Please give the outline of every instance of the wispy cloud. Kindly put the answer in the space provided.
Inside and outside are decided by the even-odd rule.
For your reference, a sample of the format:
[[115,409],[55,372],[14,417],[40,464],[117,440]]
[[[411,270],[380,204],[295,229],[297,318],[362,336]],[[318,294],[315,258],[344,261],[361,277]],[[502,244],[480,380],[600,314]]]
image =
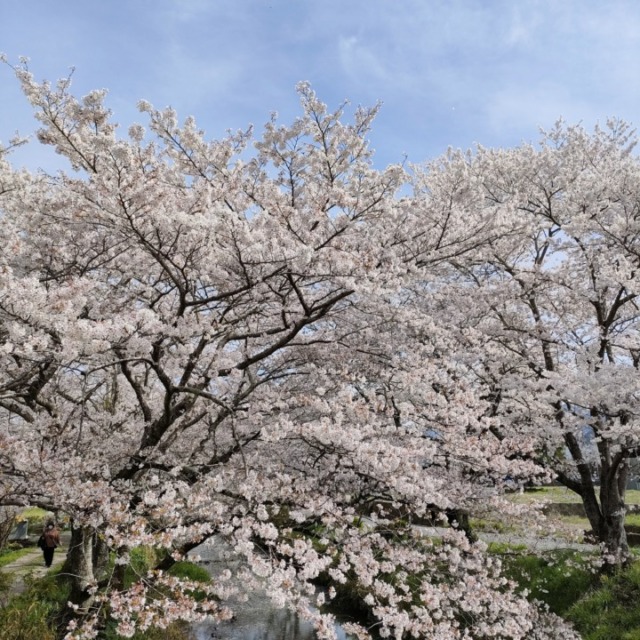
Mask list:
[[[139,0],[134,3],[88,3],[78,0],[54,4],[43,0],[3,7],[0,44],[10,56],[31,55],[36,75],[55,78],[76,64],[76,83],[81,93],[95,86],[111,88],[111,102],[119,118],[134,118],[136,99],[143,97],[160,106],[172,103],[183,117],[193,112],[201,126],[214,135],[252,122],[259,126],[274,109],[287,121],[299,111],[294,86],[298,80],[310,80],[322,99],[334,106],[346,98],[366,105],[382,99],[384,106],[372,135],[381,162],[398,160],[405,151],[413,161],[436,155],[448,145],[467,146],[475,142],[504,145],[536,137],[539,125],[548,126],[560,116],[590,124],[611,115],[635,119],[640,92],[640,4],[633,0],[562,0],[322,0]],[[18,97],[7,70],[0,70],[5,123],[0,123],[0,140],[24,121],[25,103]]]

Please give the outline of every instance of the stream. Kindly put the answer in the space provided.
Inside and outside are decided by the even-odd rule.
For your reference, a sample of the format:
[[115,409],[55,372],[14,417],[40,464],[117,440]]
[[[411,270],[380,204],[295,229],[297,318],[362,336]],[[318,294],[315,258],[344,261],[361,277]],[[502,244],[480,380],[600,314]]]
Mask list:
[[[296,612],[275,607],[265,592],[255,592],[250,594],[246,602],[229,601],[234,613],[234,618],[229,621],[216,623],[212,622],[194,624],[193,631],[197,640],[313,640],[315,636],[313,625],[299,616]],[[203,545],[194,550],[193,554],[200,556],[200,561],[213,578],[228,568],[237,568],[239,562],[232,550],[222,539],[216,536],[212,544]],[[339,624],[335,624],[338,640],[347,640],[347,636]]]

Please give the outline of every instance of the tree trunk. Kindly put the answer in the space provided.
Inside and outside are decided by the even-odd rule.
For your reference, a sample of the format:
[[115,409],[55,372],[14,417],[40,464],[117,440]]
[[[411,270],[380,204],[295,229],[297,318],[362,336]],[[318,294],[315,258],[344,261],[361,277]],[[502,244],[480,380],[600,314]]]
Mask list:
[[10,535],[16,523],[16,519],[17,509],[10,507],[0,507],[0,549],[4,549],[6,546]]
[[[613,474],[601,474],[601,480],[599,500],[596,496],[595,488],[591,479],[586,483],[584,479],[578,488],[578,492],[581,497],[585,513],[589,521],[594,538],[603,546],[603,552],[607,565],[611,568],[623,566],[629,562],[630,556],[625,527],[626,506],[624,499],[626,489],[627,475],[624,469],[620,469],[619,473]],[[568,488],[576,490],[575,486],[567,484]]]
[[601,473],[600,499],[602,514],[602,525],[599,537],[605,546],[606,559],[608,563],[614,566],[622,566],[627,564],[630,559],[629,549],[624,525],[626,513],[625,496],[628,477],[628,466],[624,462],[615,468],[615,473]]
[[589,522],[593,536],[599,541],[602,541],[602,534],[604,530],[604,521],[599,503],[592,483],[586,487],[581,487],[580,497],[581,497],[586,516]]
[[465,511],[460,509],[446,509],[445,513],[450,526],[458,529],[464,532],[465,535],[469,542],[474,543],[478,541],[478,538],[471,526],[469,518],[469,514]]
[[630,556],[625,527],[624,526],[624,512],[621,516],[616,513],[605,518],[605,524],[600,538],[604,544],[607,563],[615,567],[624,566],[628,564],[630,560]]
[[69,577],[71,584],[71,592],[70,599],[72,603],[78,605],[83,611],[89,609],[93,602],[94,596],[92,587],[96,588],[99,580],[103,578],[108,561],[108,552],[107,547],[93,528],[85,527],[72,527],[69,551],[62,572]]
[[626,514],[625,497],[628,474],[628,465],[622,453],[613,453],[608,441],[600,441],[597,446],[600,457],[600,488],[598,501],[591,468],[585,461],[585,457],[577,440],[572,434],[565,434],[565,442],[576,464],[579,475],[579,480],[569,478],[562,473],[558,474],[560,481],[581,496],[582,502],[594,536],[603,546],[603,553],[606,565],[610,569],[626,565],[630,559],[629,550],[624,523]]
[[[601,500],[599,504],[593,492],[588,492],[581,496],[586,515],[589,521],[593,535],[597,542],[603,545],[603,552],[607,565],[611,568],[625,566],[630,560],[629,548],[624,524],[626,512],[626,508],[623,497],[619,496],[614,500]],[[609,492],[607,487],[601,487],[601,495]]]

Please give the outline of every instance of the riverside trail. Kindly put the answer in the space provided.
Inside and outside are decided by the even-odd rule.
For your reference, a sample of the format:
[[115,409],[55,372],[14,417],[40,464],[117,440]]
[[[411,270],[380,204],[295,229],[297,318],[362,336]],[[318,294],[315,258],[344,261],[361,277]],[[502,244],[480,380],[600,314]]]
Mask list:
[[37,547],[29,548],[29,552],[16,560],[6,565],[0,569],[1,573],[12,575],[12,582],[6,596],[11,597],[20,594],[25,590],[26,586],[25,578],[29,576],[35,579],[40,579],[46,576],[49,571],[57,568],[62,565],[66,557],[70,538],[70,533],[66,531],[61,533],[61,546],[56,549],[51,568],[47,568],[44,564],[42,551]]

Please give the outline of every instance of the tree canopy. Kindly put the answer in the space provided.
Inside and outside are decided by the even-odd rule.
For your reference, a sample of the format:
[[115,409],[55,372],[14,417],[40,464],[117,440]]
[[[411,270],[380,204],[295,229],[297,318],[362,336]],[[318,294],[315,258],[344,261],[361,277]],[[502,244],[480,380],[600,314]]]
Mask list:
[[[449,153],[425,167],[375,169],[366,137],[378,108],[329,111],[306,83],[298,87],[303,114],[288,127],[272,119],[258,140],[250,130],[209,142],[191,117],[180,124],[175,113],[140,103],[149,131],[136,124],[120,137],[100,91],[76,99],[68,81],[38,84],[23,66],[16,73],[41,125],[37,138],[67,158],[73,171],[52,176],[13,169],[6,148],[0,155],[0,382],[0,502],[5,505],[33,504],[70,514],[75,541],[66,566],[75,579],[68,638],[89,638],[109,610],[122,635],[175,620],[229,616],[225,602],[232,590],[260,585],[276,601],[314,619],[321,638],[334,633],[313,585],[321,576],[335,586],[350,584],[362,595],[383,636],[443,638],[571,638],[573,631],[528,600],[501,575],[499,562],[461,526],[470,513],[536,519],[504,497],[505,487],[556,477],[582,496],[592,525],[613,562],[625,562],[624,493],[629,461],[637,453],[637,261],[638,161],[629,151],[634,136],[620,122],[594,133],[563,125],[545,135],[540,148]],[[168,576],[167,567],[216,533],[248,559],[240,583],[220,575],[198,600],[193,583]],[[129,588],[121,580],[131,549],[144,544],[167,552],[156,569]],[[411,523],[436,513],[456,523],[442,541],[420,537]],[[348,630],[365,639],[371,631],[353,623]]]

